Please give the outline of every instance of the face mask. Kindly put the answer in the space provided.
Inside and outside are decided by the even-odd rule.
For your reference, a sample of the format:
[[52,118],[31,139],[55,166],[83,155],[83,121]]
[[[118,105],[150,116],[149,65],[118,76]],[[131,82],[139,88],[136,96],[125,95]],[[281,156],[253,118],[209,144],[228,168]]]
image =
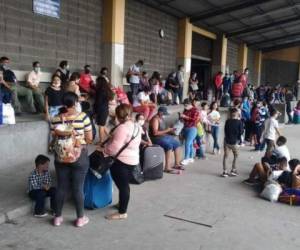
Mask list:
[[90,72],[90,69],[86,69],[85,72],[87,74],[91,73]]
[[34,71],[38,73],[39,71],[40,73],[41,69],[40,67],[36,67],[35,66]]
[[162,119],[165,119],[167,117],[164,115],[162,115]]
[[70,66],[68,64],[65,69],[68,70],[69,70]]
[[145,121],[143,120],[139,120],[138,123],[141,127],[142,126],[145,124]]
[[9,68],[10,67],[6,64],[2,64],[4,65],[2,66],[4,70],[8,70]]

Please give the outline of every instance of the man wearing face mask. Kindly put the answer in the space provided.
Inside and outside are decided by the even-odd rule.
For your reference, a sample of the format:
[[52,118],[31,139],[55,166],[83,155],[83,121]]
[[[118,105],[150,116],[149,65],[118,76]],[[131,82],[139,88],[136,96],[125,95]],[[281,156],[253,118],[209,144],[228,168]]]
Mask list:
[[79,82],[80,90],[81,92],[86,93],[92,96],[96,95],[95,94],[95,86],[94,82],[92,78],[91,71],[91,66],[89,65],[85,65],[84,68],[84,72],[81,73],[80,78],[80,84]]
[[30,113],[34,113],[35,111],[34,103],[33,98],[32,92],[27,88],[19,84],[15,75],[13,71],[9,69],[9,67],[10,59],[6,57],[1,57],[0,60],[0,69],[3,73],[3,81],[7,84],[1,84],[1,91],[8,92],[6,93],[11,93],[12,103],[13,106],[16,114],[17,115],[21,113],[21,105],[19,101],[19,97],[23,97],[28,107]]
[[60,62],[59,67],[54,74],[54,75],[58,75],[61,79],[61,83],[63,90],[65,87],[65,83],[66,85],[69,80],[70,74],[70,73],[68,61],[65,60]]
[[36,107],[37,113],[43,113],[44,109],[44,99],[42,91],[39,85],[40,84],[41,76],[41,69],[40,64],[37,60],[36,62],[33,62],[33,70],[28,74],[27,79],[27,88],[32,91],[32,93]]

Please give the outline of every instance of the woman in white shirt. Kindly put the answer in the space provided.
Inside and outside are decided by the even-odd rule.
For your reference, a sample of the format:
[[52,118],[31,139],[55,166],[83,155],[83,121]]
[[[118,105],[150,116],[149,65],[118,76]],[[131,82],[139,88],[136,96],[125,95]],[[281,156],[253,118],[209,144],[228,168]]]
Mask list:
[[143,115],[148,123],[149,120],[150,122],[150,120],[154,114],[156,107],[156,105],[150,101],[150,88],[146,87],[145,87],[144,91],[140,92],[135,99],[133,103],[133,111]]
[[220,148],[218,143],[219,131],[219,127],[221,118],[220,114],[218,110],[218,103],[216,102],[212,102],[210,106],[210,111],[208,114],[208,119],[211,125],[211,132],[213,139],[214,142],[213,147],[213,154],[217,154],[216,153],[220,154]]

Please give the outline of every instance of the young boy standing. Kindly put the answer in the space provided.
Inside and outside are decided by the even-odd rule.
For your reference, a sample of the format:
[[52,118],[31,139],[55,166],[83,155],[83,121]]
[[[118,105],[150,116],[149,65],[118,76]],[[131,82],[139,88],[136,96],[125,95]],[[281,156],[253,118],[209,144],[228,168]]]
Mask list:
[[49,165],[50,159],[43,155],[38,155],[35,160],[35,169],[31,173],[28,179],[29,193],[29,197],[36,202],[34,212],[34,217],[44,217],[48,215],[45,211],[45,199],[50,196],[50,205],[52,210],[55,211],[55,197],[56,189],[53,187],[51,187],[51,176],[49,172]]
[[271,117],[269,118],[265,121],[265,125],[264,136],[267,147],[266,151],[267,153],[272,152],[275,147],[276,134],[280,137],[279,126],[277,119],[279,115],[279,112],[275,110],[272,110],[271,113]]
[[[230,112],[231,116],[231,118],[227,119],[226,123],[225,124],[225,132],[224,147],[223,168],[223,172],[222,177],[234,176],[238,175],[236,167],[236,161],[238,157],[238,144],[240,139],[243,132],[243,125],[240,119],[239,118],[239,113],[237,109],[236,108],[232,108]],[[230,174],[228,173],[226,163],[229,154],[229,150],[233,152],[234,158],[232,164],[232,168]]]

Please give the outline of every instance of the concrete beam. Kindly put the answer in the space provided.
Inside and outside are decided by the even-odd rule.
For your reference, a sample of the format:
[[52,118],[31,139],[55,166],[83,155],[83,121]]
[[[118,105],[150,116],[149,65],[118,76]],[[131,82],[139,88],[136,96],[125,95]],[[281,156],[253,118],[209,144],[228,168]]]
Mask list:
[[192,31],[205,37],[215,40],[217,39],[217,35],[211,32],[197,26],[193,25],[192,26]]

